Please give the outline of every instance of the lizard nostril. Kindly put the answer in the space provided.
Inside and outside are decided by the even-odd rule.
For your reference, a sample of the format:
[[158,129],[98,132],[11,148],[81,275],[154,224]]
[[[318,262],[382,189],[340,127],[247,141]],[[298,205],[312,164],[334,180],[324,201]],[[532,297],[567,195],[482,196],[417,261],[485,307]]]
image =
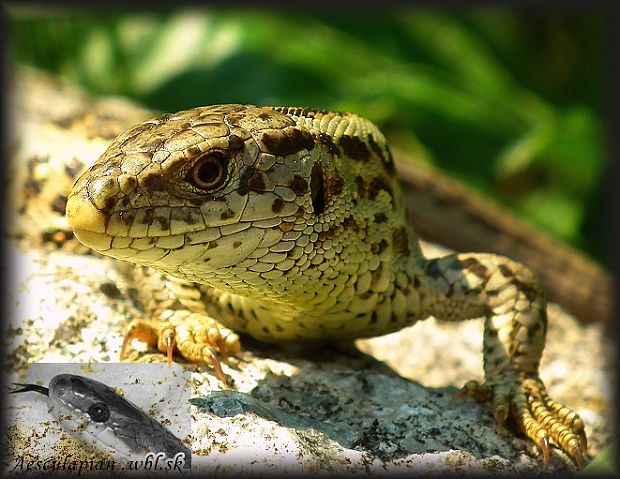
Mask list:
[[113,210],[116,204],[116,199],[111,197],[109,198],[107,198],[104,203],[104,210],[110,211]]

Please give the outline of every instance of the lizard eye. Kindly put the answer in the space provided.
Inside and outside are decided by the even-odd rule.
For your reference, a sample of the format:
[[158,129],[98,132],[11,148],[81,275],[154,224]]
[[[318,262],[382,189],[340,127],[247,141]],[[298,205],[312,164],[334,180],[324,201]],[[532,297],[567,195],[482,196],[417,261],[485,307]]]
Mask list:
[[223,153],[219,152],[212,152],[196,161],[191,171],[191,178],[197,188],[208,191],[216,189],[223,185],[226,179],[228,162]]
[[88,413],[92,420],[96,422],[105,422],[109,419],[110,415],[110,411],[107,405],[103,403],[99,402],[94,404],[88,409]]

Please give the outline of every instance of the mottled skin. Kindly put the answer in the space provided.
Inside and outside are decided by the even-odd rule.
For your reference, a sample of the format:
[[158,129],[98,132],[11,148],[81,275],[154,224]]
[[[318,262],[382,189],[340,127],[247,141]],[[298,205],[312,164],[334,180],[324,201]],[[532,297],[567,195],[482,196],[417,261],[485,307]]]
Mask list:
[[537,373],[547,330],[546,304],[538,281],[527,268],[507,258],[490,254],[456,254],[428,261],[420,251],[416,234],[409,225],[391,154],[382,134],[372,123],[355,115],[308,109],[220,105],[163,115],[135,126],[119,136],[95,164],[77,180],[67,202],[67,217],[78,239],[100,253],[148,267],[139,270],[149,319],[132,322],[127,339],[143,338],[171,355],[174,348],[190,362],[205,362],[219,368],[218,357],[239,351],[238,330],[266,342],[368,337],[393,332],[430,316],[443,320],[461,320],[485,316],[484,351],[485,385],[467,383],[465,391],[478,399],[492,399],[495,418],[501,426],[510,414],[519,428],[540,446],[548,462],[550,440],[570,455],[582,467],[587,444],[582,422],[574,412],[550,399]]

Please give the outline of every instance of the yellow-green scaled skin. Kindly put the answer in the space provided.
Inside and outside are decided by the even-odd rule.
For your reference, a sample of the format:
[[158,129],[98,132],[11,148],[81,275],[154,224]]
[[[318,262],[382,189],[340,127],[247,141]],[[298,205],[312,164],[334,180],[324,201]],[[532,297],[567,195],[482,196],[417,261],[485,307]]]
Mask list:
[[[582,466],[586,447],[582,421],[575,413],[549,399],[537,372],[546,336],[546,305],[538,281],[528,269],[507,258],[489,254],[457,254],[429,261],[422,256],[415,233],[409,225],[391,154],[383,136],[371,122],[355,115],[297,108],[218,105],[159,116],[123,132],[93,166],[75,183],[67,204],[67,217],[78,239],[100,253],[148,267],[139,271],[144,287],[142,293],[153,322],[141,321],[131,327],[148,332],[141,337],[154,338],[163,351],[172,337],[179,352],[189,360],[211,362],[215,351],[238,351],[238,338],[232,331],[245,332],[263,341],[314,340],[339,340],[380,335],[403,328],[430,316],[453,321],[486,316],[484,343],[485,386],[468,385],[469,394],[492,400],[496,419],[501,425],[509,415],[541,448],[548,461],[550,438]],[[161,283],[160,273],[171,279]]]

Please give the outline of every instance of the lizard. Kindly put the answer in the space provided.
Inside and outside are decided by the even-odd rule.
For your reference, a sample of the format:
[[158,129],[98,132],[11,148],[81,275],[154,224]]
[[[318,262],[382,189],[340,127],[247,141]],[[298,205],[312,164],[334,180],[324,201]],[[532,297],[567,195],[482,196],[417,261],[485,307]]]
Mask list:
[[[13,99],[24,136],[41,138],[37,143],[16,139],[18,160],[9,164],[11,195],[17,201],[9,203],[10,235],[20,238],[28,238],[26,245],[36,244],[45,249],[61,249],[83,253],[90,251],[75,240],[64,216],[66,197],[78,174],[103,152],[115,137],[134,124],[145,120],[156,114],[124,98],[93,96],[73,86],[67,85],[48,75],[22,67],[16,71]],[[612,323],[614,281],[610,273],[583,253],[552,238],[485,196],[408,153],[392,148],[411,223],[421,239],[438,243],[455,251],[477,251],[506,255],[531,268],[541,281],[548,300],[559,304],[584,323],[603,322],[608,328]],[[79,151],[63,148],[68,142],[78,145]]]
[[547,328],[546,304],[540,282],[530,269],[506,257],[487,253],[458,253],[426,260],[419,247],[417,235],[409,223],[407,209],[390,149],[382,133],[369,121],[354,114],[304,108],[216,105],[156,116],[123,132],[75,183],[67,199],[66,216],[78,240],[99,253],[136,264],[147,309],[147,318],[134,320],[129,327],[122,353],[134,337],[154,344],[170,358],[175,351],[190,362],[206,363],[218,369],[219,361],[240,350],[238,331],[265,342],[343,340],[387,334],[431,316],[450,322],[485,316],[483,345],[484,383],[467,382],[463,392],[481,401],[491,400],[497,426],[505,426],[509,418],[542,450],[545,463],[550,461],[550,443],[562,448],[580,468],[584,466],[587,442],[582,420],[571,409],[552,400],[538,374]]

